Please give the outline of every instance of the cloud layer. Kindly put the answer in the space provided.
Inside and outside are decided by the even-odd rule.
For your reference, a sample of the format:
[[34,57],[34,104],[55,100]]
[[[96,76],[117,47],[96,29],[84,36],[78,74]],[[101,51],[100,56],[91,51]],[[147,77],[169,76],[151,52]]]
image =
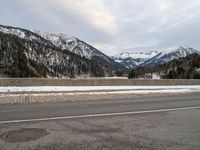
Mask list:
[[1,24],[5,24],[9,25],[22,27],[30,29],[38,29],[43,31],[55,33],[60,32],[76,36],[95,46],[107,54],[111,55],[119,53],[125,49],[128,49],[133,52],[144,49],[156,49],[178,45],[187,45],[199,49],[200,47],[200,30],[198,29],[200,25],[200,1],[198,0],[189,1],[181,0],[156,0],[152,1],[146,0],[111,0],[50,0],[42,0],[38,1],[32,0],[0,0],[0,10]]

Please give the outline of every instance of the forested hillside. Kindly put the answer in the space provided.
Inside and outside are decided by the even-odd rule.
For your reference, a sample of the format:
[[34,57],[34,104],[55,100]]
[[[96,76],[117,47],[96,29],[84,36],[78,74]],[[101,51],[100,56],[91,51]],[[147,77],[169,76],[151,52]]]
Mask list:
[[4,76],[17,77],[92,77],[111,76],[113,72],[110,66],[102,63],[98,63],[92,60],[90,60],[75,54],[69,51],[63,51],[53,45],[35,41],[36,40],[29,40],[23,39],[15,35],[0,33],[0,74]]
[[200,55],[196,53],[192,54],[187,56],[188,57],[177,59],[179,60],[173,60],[167,63],[153,67],[142,67],[132,70],[129,74],[129,78],[151,78],[153,74],[155,74],[161,78],[170,79],[200,79]]

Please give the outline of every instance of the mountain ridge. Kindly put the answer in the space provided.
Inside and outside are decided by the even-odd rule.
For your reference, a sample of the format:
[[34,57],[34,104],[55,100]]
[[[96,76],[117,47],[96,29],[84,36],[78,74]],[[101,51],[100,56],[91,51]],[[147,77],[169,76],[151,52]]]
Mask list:
[[145,66],[134,69],[129,73],[129,78],[152,78],[156,77],[158,79],[200,79],[200,53],[194,53],[189,55],[188,55],[185,57],[179,59],[175,59],[163,64],[158,65],[150,68],[151,67],[145,67]]
[[155,51],[150,51],[148,52],[139,52],[131,53],[125,52],[121,53],[118,55],[112,56],[112,57],[116,62],[120,63],[125,67],[128,69],[132,69],[138,66],[154,56],[159,52]]
[[143,52],[127,53],[125,52],[118,55],[112,57],[116,62],[120,63],[125,67],[129,69],[132,69],[137,68],[142,66],[151,67],[168,62],[172,60],[182,58],[194,53],[200,53],[200,51],[194,49],[190,47],[184,46],[175,46],[177,47],[168,48],[164,50],[151,51]]
[[[139,67],[152,67],[166,63],[175,59],[179,59],[187,56],[191,54],[196,53],[200,54],[200,51],[194,49],[190,47],[184,46],[178,46],[170,48],[160,51],[159,50],[155,51],[140,52],[130,53],[124,52],[114,56],[110,57],[100,51],[94,47],[79,39],[73,36],[68,35],[60,33],[59,34],[55,34],[44,32],[37,30],[29,30],[21,28],[2,25],[0,25],[0,31],[2,40],[0,44],[4,46],[4,47],[0,47],[2,50],[5,46],[5,40],[3,39],[3,35],[14,35],[7,38],[10,40],[14,40],[14,44],[7,42],[6,49],[9,49],[9,45],[16,46],[17,48],[22,47],[23,53],[27,56],[23,58],[28,60],[33,61],[30,55],[30,52],[37,53],[37,57],[44,65],[48,71],[53,70],[55,74],[55,65],[59,68],[56,61],[60,61],[62,67],[68,69],[63,64],[71,64],[72,70],[79,68],[80,71],[74,70],[73,75],[65,72],[65,76],[76,76],[76,74],[81,75],[81,71],[85,73],[88,71],[91,72],[90,68],[93,68],[94,75],[104,75],[108,76],[115,75],[121,75],[126,74],[128,70],[135,69]],[[89,68],[85,66],[86,70],[88,70],[84,72],[79,65],[87,65],[83,62],[88,62],[90,67]],[[50,54],[55,53],[55,57],[49,56],[42,56],[45,55],[50,55],[43,50],[47,50]],[[57,76],[62,76],[62,71],[58,69],[59,70]],[[98,66],[101,73],[97,73],[94,69],[98,70]],[[49,62],[53,66],[48,66],[50,65],[45,62]],[[37,52],[37,48],[41,50],[41,52]],[[34,71],[34,67],[30,65],[30,66]],[[65,57],[69,59],[62,60]],[[5,57],[9,59],[9,55]],[[5,49],[4,49],[4,53],[6,53]],[[59,56],[61,58],[55,58]],[[36,73],[39,70],[35,70]],[[3,56],[1,59],[4,60]],[[2,52],[2,56],[4,55]],[[19,39],[15,38],[18,37]],[[53,60],[46,60],[51,59]],[[50,67],[54,66],[53,68]],[[9,52],[12,53],[12,51]]]
[[157,65],[163,64],[171,61],[176,59],[183,58],[191,54],[196,53],[200,54],[200,51],[198,51],[190,47],[182,46],[181,46],[178,48],[165,51],[163,51],[158,54],[152,58],[148,60],[139,66],[153,67]]
[[[117,63],[109,57],[83,41],[79,40],[79,39],[72,36],[68,36],[68,41],[66,40],[67,38],[65,34],[53,34],[45,33],[50,36],[50,35],[55,37],[55,35],[57,36],[57,41],[61,43],[58,43],[54,42],[50,39],[41,35],[43,32],[39,31],[31,31],[26,29],[15,27],[10,26],[0,25],[0,32],[1,32],[5,34],[11,34],[16,36],[20,38],[21,39],[29,40],[33,42],[37,42],[45,46],[48,46],[55,49],[59,49],[63,51],[64,53],[65,51],[68,53],[70,52],[76,54],[74,55],[78,55],[84,59],[88,59],[95,62],[95,63],[100,64],[109,68],[112,69],[114,75],[117,72],[125,72],[126,70],[124,67]],[[92,54],[91,57],[85,54],[84,51],[85,51],[89,52],[87,54],[91,53]],[[63,45],[63,43],[66,43],[66,45]],[[37,32],[40,32],[40,35],[39,33]],[[68,43],[68,48],[67,46]]]
[[84,57],[82,57],[67,50],[64,51],[47,40],[36,34],[28,30],[14,27],[6,26],[0,26],[0,74],[6,74],[6,72],[9,76],[18,77],[83,77],[110,76],[115,75],[115,71],[110,64],[93,60],[90,60]]
[[73,36],[68,36],[65,34],[52,34],[39,31],[35,31],[35,33],[39,35],[45,39],[52,42],[54,45],[62,49],[63,50],[68,50],[74,53],[91,60],[97,60],[100,62],[102,62],[107,63],[112,65],[114,70],[116,69],[118,71],[126,71],[126,69],[120,64],[116,63],[113,59],[108,56],[95,48],[91,45]]

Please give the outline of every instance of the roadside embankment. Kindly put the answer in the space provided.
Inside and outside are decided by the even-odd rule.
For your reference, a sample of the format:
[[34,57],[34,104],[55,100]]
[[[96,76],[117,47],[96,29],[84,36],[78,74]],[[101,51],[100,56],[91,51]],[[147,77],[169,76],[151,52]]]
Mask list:
[[166,79],[158,80],[144,79],[140,80],[136,79],[59,79],[39,78],[0,78],[0,86],[124,86],[131,85],[146,86],[167,85],[200,85],[200,80],[196,79]]
[[111,100],[122,99],[131,99],[135,98],[139,96],[164,95],[189,94],[200,94],[200,85],[192,85],[182,86],[177,86],[38,86],[16,87],[0,87],[0,104],[17,104],[40,103],[66,101],[82,101],[93,100],[91,101],[98,100],[106,100],[113,99]]

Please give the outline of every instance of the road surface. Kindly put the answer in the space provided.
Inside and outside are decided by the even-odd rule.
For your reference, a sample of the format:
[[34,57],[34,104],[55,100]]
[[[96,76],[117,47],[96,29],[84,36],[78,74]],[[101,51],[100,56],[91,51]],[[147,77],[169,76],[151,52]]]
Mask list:
[[69,102],[47,103],[43,104],[13,105],[0,105],[0,135],[13,130],[28,128],[44,128],[49,134],[34,141],[26,142],[7,142],[0,138],[0,149],[4,150],[24,149],[35,150],[44,149],[50,150],[71,149],[124,149],[140,149],[144,150],[155,149],[189,149],[200,150],[200,144],[200,94],[196,93],[188,95],[142,97],[130,99],[102,101]]

